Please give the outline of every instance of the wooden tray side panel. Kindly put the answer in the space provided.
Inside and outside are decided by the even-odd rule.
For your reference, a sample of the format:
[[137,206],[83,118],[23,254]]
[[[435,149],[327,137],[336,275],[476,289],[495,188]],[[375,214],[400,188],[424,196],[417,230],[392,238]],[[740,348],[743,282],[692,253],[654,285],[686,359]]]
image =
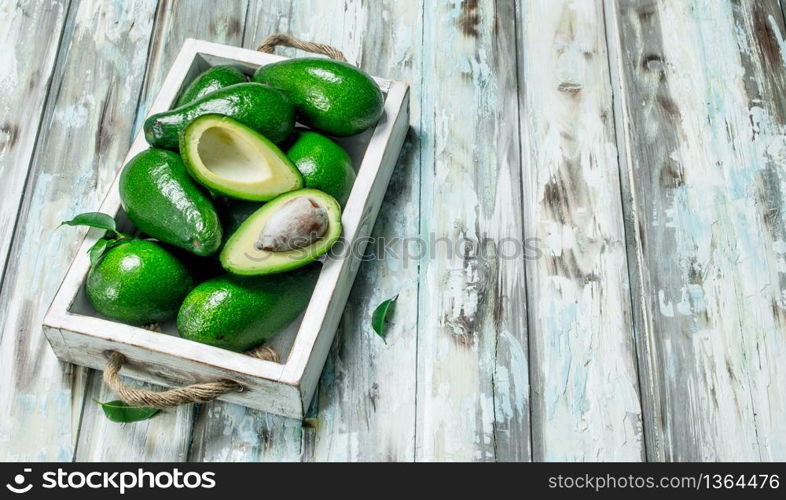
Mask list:
[[218,366],[206,364],[186,357],[180,357],[167,353],[64,329],[45,327],[44,331],[57,357],[64,361],[78,365],[103,370],[106,364],[106,352],[114,350],[122,353],[128,360],[121,370],[123,376],[168,387],[180,387],[190,384],[227,378],[239,382],[248,389],[242,392],[226,394],[218,399],[294,418],[302,418],[304,413],[300,400],[298,388],[293,386],[260,377],[250,376]]

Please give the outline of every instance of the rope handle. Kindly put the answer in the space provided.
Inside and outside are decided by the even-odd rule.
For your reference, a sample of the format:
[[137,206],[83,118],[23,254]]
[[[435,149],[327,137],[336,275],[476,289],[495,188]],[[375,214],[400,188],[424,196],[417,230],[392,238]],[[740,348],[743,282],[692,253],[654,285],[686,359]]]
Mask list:
[[347,61],[343,53],[335,48],[328,45],[300,40],[290,35],[279,33],[271,35],[264,39],[262,43],[258,46],[257,50],[266,53],[273,53],[275,46],[285,46],[294,48],[313,53],[325,55],[329,58],[346,62]]
[[[202,403],[214,400],[219,397],[230,392],[242,392],[246,389],[239,383],[227,379],[211,382],[199,383],[160,392],[133,388],[122,382],[119,376],[120,370],[127,360],[125,356],[117,351],[111,351],[107,364],[103,372],[103,380],[111,389],[117,393],[122,401],[132,406],[165,409],[191,403]],[[275,350],[266,346],[260,346],[245,353],[259,359],[277,362],[281,359]]]

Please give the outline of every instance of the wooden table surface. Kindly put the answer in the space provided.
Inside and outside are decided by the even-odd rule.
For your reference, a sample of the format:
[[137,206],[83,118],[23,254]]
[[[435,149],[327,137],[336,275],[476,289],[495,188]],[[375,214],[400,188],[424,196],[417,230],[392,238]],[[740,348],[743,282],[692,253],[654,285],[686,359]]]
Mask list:
[[[786,34],[781,6],[774,0],[496,0],[296,0],[8,0],[0,3],[0,328],[0,460],[308,461],[327,460],[782,460],[786,458]],[[41,334],[41,320],[79,244],[79,229],[56,229],[60,221],[98,206],[184,38],[192,37],[250,48],[275,31],[334,45],[369,72],[412,84],[412,128],[373,233],[380,238],[439,242],[441,238],[491,241],[491,251],[443,251],[413,259],[387,257],[363,263],[323,375],[309,425],[224,403],[184,407],[139,424],[111,424],[91,399],[114,399],[96,372],[58,362]],[[381,300],[400,293],[386,345],[370,329],[370,313]],[[536,250],[524,256],[508,248],[524,242]]]

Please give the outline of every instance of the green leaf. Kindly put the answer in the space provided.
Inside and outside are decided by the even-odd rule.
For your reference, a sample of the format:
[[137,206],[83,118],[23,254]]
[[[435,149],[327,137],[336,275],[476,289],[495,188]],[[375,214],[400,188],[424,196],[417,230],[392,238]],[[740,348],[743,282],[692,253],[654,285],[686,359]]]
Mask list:
[[121,236],[119,239],[106,237],[99,239],[88,251],[91,263],[91,267],[95,266],[108,251],[123,242],[128,240],[125,236]]
[[117,234],[116,225],[114,218],[106,214],[98,212],[89,212],[87,213],[80,214],[68,221],[63,221],[60,225],[79,226],[87,226],[111,231]]
[[395,304],[398,298],[398,293],[397,295],[382,302],[374,311],[372,315],[372,327],[378,335],[386,342],[386,338],[385,325],[388,315],[393,313],[395,309]]
[[103,403],[94,399],[93,401],[101,406],[108,419],[114,422],[127,423],[140,421],[148,419],[157,414],[160,410],[155,408],[145,407],[136,407],[130,406],[119,400]]
[[110,240],[106,238],[101,238],[90,248],[89,252],[91,267],[94,267],[100,260],[107,251]]

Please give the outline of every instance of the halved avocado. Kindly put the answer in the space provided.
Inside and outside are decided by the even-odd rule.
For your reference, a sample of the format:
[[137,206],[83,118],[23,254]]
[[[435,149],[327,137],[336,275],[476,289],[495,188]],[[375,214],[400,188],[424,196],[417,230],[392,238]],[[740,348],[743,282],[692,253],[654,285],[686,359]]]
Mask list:
[[341,209],[335,198],[321,191],[313,189],[301,189],[280,196],[263,206],[248,218],[229,239],[220,255],[222,266],[229,272],[239,275],[264,275],[282,272],[302,267],[328,252],[341,233]]
[[268,201],[283,193],[298,189],[303,186],[303,177],[295,166],[277,146],[260,134],[239,122],[224,115],[208,114],[194,119],[185,129],[180,139],[180,151],[184,162],[190,174],[199,182],[213,191],[234,198],[255,201]]

